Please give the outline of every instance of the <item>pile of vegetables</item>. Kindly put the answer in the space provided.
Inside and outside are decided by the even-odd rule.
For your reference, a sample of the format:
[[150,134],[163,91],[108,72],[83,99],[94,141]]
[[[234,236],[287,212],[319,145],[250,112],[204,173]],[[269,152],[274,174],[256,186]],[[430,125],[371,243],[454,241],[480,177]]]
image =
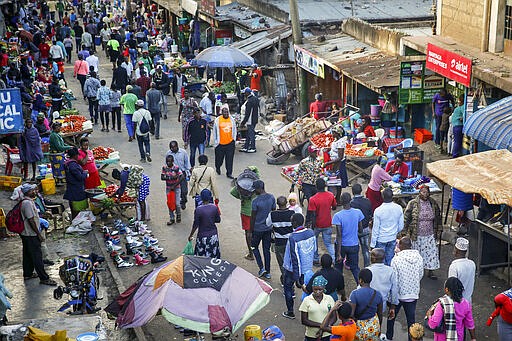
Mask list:
[[234,93],[235,91],[235,83],[233,82],[226,81],[222,82],[220,81],[216,81],[218,82],[213,82],[213,84],[210,83],[213,92],[217,94],[224,93]]
[[64,116],[73,115],[79,116],[79,113],[77,109],[61,109],[59,112],[60,116]]
[[113,148],[107,147],[99,146],[92,149],[93,155],[95,160],[102,161],[100,160],[105,160],[109,158],[109,154],[115,151]]
[[84,117],[80,115],[68,115],[64,117],[63,122],[66,124],[61,128],[61,133],[64,133],[79,132],[83,130],[83,123],[88,120]]
[[[119,188],[120,187],[114,184],[111,184],[105,188],[105,192],[109,198],[110,197],[111,197],[115,195],[115,194]],[[122,196],[117,200],[116,198],[115,201],[117,202],[124,203],[129,202],[127,203],[135,202],[135,198],[127,195],[125,191]]]
[[313,145],[318,148],[330,148],[335,139],[333,135],[328,133],[319,133],[314,136],[310,140]]
[[375,147],[368,147],[363,144],[356,145],[348,144],[347,143],[345,151],[345,154],[349,156],[364,157],[380,156],[385,154],[382,151]]

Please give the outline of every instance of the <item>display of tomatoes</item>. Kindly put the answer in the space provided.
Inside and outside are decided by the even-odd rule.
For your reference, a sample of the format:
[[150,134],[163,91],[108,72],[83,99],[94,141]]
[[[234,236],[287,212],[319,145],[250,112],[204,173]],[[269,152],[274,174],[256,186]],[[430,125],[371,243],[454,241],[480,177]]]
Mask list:
[[107,147],[99,146],[92,149],[93,155],[95,160],[101,161],[102,160],[108,159],[110,153],[114,152],[115,151],[113,148]]
[[332,134],[324,133],[319,133],[315,135],[310,139],[310,140],[313,145],[318,148],[330,148],[332,144],[335,140],[334,136]]

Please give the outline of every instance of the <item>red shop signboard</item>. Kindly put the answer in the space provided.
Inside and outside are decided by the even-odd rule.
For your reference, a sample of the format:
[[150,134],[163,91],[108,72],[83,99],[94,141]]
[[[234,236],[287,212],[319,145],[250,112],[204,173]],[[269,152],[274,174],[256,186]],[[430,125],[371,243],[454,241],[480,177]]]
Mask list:
[[472,60],[451,52],[429,43],[427,49],[426,67],[431,70],[439,74],[464,85],[468,87],[470,86],[471,80]]

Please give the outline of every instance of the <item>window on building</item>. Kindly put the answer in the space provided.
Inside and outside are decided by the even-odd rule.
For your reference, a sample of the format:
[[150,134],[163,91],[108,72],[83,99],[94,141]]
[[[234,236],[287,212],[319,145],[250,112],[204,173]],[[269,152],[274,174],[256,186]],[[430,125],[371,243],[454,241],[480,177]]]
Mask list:
[[508,40],[512,40],[512,3],[511,5],[507,4],[505,10],[505,21],[504,38]]

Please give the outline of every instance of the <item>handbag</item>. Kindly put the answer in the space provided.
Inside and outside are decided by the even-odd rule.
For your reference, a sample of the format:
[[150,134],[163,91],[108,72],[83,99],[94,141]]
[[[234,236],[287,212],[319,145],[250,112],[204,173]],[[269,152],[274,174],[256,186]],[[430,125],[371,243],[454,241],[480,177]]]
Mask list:
[[168,192],[167,197],[167,206],[169,210],[174,211],[176,210],[176,195],[174,190],[172,190]]
[[[445,329],[445,326],[444,315],[443,313],[443,317],[438,326],[431,328],[428,323],[428,318],[429,317],[425,316],[424,323],[424,327],[429,330],[435,333],[444,333]],[[434,311],[436,304],[442,304],[438,301],[437,301],[428,309]]]

